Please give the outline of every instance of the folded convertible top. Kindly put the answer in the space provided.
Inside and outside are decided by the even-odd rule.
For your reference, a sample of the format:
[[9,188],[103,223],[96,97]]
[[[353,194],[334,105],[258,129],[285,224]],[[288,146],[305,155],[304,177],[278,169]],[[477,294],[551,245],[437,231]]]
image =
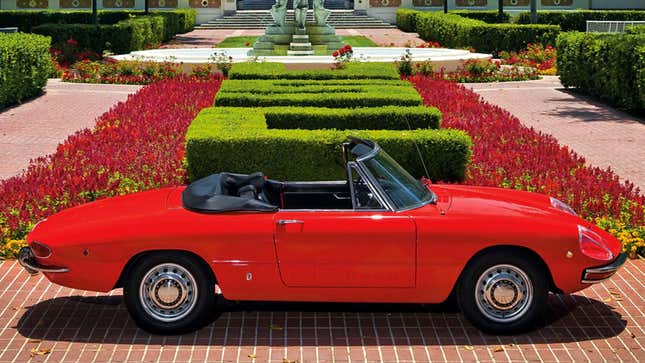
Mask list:
[[182,200],[183,206],[187,209],[199,212],[210,213],[218,213],[232,211],[253,211],[270,212],[277,211],[278,207],[267,202],[257,199],[257,196],[263,188],[266,181],[262,172],[248,174],[250,175],[242,174],[224,173],[214,174],[191,183],[182,193]]

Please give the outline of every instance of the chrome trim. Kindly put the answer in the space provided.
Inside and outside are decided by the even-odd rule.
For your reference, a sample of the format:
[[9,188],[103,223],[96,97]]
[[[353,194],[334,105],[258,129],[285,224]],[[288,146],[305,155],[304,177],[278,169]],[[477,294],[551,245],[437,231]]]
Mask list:
[[277,224],[279,225],[296,224],[304,224],[304,221],[302,220],[291,219],[287,219],[285,220],[278,220]]
[[[587,284],[591,284],[601,282],[611,278],[626,261],[627,259],[627,254],[621,252],[613,262],[607,265],[596,267],[588,268],[583,271],[583,276],[580,282]],[[602,279],[594,280],[588,280],[587,278],[589,274],[606,274],[610,273],[612,274]]]
[[50,273],[64,273],[69,272],[69,268],[59,267],[45,267],[40,265],[35,262],[33,253],[29,247],[23,247],[20,251],[18,255],[18,263],[24,268],[31,274],[34,274],[39,272]]

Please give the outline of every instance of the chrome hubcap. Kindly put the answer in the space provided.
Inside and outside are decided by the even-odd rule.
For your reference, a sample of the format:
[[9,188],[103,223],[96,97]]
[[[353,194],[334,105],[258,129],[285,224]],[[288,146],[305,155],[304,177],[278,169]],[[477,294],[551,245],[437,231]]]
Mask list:
[[511,265],[496,265],[486,270],[478,279],[475,289],[476,302],[479,309],[485,316],[494,321],[501,322],[511,322],[518,319],[525,314],[531,304],[533,292],[532,285],[527,275],[520,269]]
[[169,263],[165,263],[156,266],[149,270],[140,284],[140,299],[146,312],[156,319],[166,322],[170,322],[178,320],[182,318],[192,311],[196,302],[197,292],[197,287],[194,278],[190,272],[180,265]]

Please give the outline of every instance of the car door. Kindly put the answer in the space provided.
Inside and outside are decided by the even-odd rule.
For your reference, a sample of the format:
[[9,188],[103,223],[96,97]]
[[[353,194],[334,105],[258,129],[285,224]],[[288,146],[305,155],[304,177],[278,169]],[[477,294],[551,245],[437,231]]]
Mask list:
[[359,182],[355,184],[365,189],[363,201],[354,203],[355,208],[346,210],[281,210],[274,215],[275,231],[275,243],[280,273],[285,285],[292,287],[414,287],[416,270],[416,227],[414,221],[407,215],[385,209],[377,200],[372,198],[367,185]]

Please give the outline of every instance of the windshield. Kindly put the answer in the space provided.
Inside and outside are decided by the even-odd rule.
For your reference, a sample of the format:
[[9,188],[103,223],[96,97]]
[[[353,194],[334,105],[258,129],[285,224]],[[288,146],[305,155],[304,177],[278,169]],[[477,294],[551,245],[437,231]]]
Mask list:
[[406,209],[418,206],[434,199],[434,193],[425,187],[421,181],[417,180],[413,177],[392,158],[388,154],[381,150],[377,155],[363,162],[386,193],[398,209]]

